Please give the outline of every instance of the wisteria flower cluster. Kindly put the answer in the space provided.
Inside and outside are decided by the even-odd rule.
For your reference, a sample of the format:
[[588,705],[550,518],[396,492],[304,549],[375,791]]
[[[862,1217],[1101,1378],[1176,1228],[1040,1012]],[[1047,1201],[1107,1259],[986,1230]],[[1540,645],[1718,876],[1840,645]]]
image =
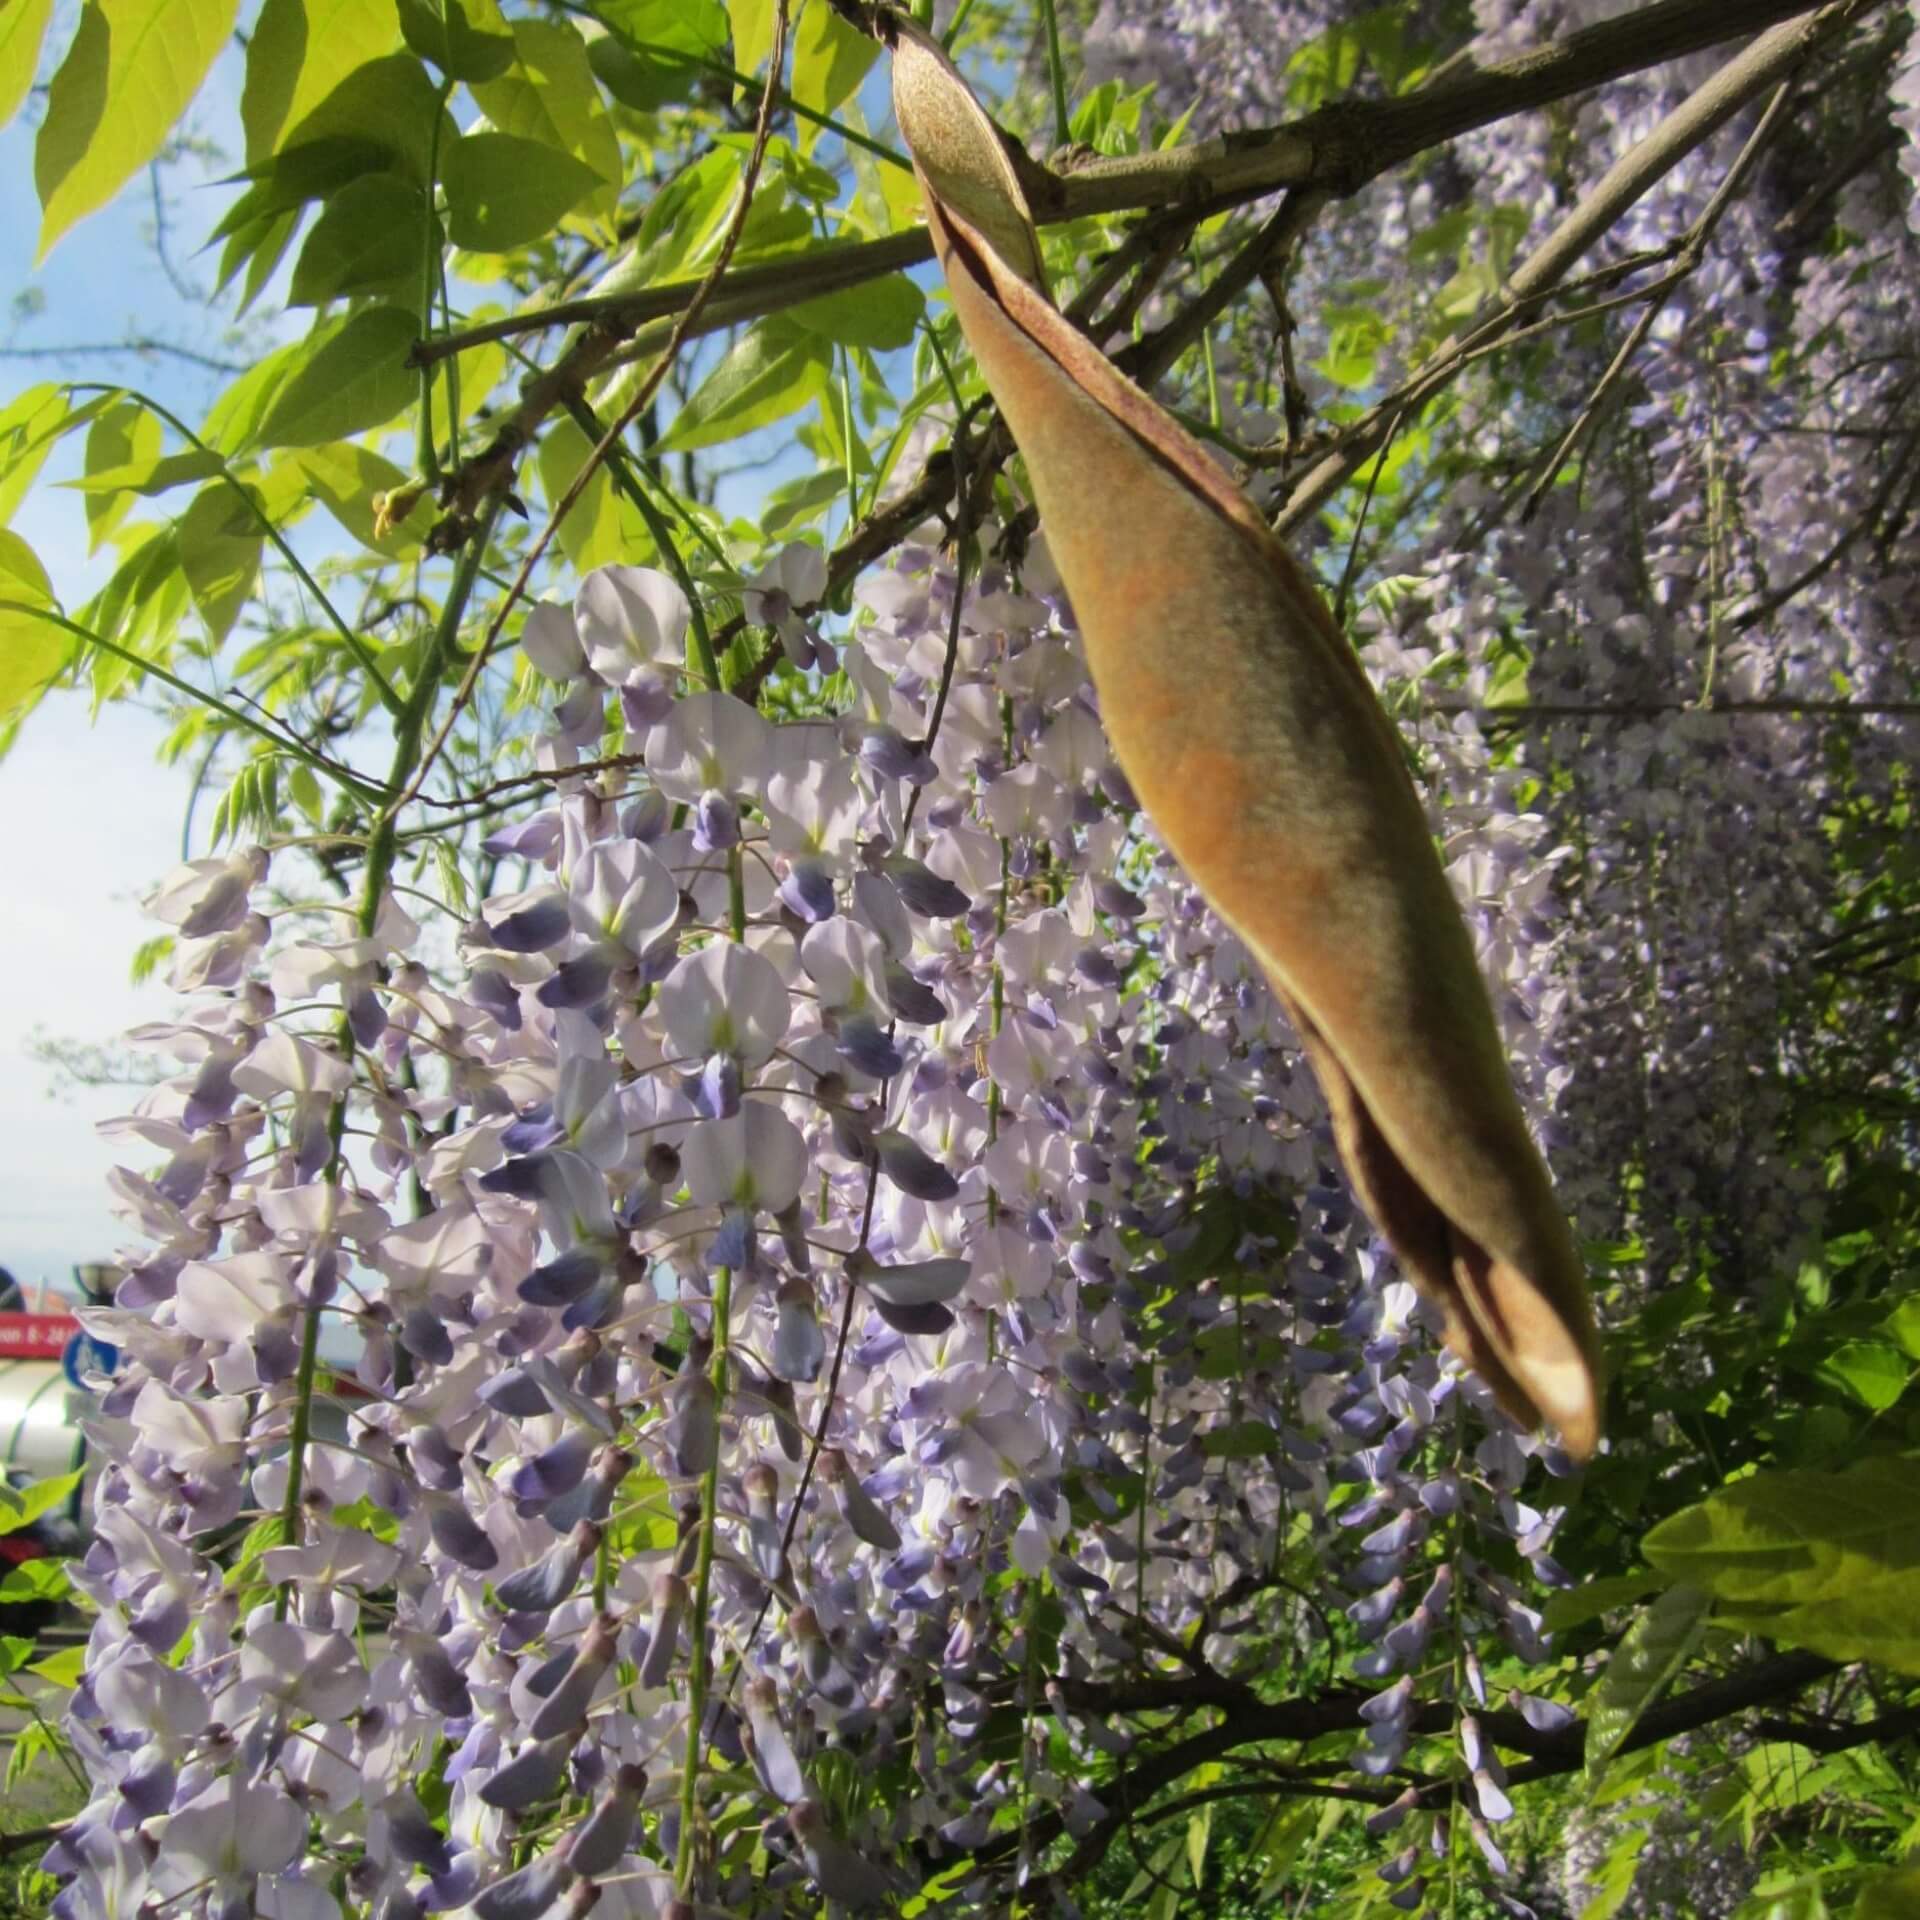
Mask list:
[[[93,1329],[126,1352],[93,1431],[111,1458],[80,1583],[98,1612],[71,1724],[95,1797],[54,1849],[63,1920],[164,1900],[224,1915],[612,1912],[805,1912],[806,1889],[862,1910],[939,1871],[988,1911],[1061,1833],[1082,1840],[1126,1818],[1060,1765],[1062,1752],[1125,1754],[1127,1687],[1175,1699],[1184,1680],[1247,1690],[1256,1668],[1342,1669],[1367,1692],[1346,1766],[1405,1850],[1382,1870],[1412,1911],[1453,1806],[1496,1877],[1510,1801],[1474,1713],[1488,1704],[1480,1656],[1544,1657],[1536,1580],[1555,1584],[1553,1495],[1532,1488],[1540,1452],[1437,1347],[1338,1176],[1317,1091],[1256,968],[1153,842],[1109,756],[1073,628],[1043,555],[965,582],[928,546],[867,577],[851,634],[832,644],[793,613],[816,589],[818,557],[791,551],[753,589],[788,655],[843,674],[831,713],[783,725],[684,674],[688,603],[664,573],[606,566],[528,616],[521,645],[558,692],[536,751],[551,797],[488,841],[505,880],[441,951],[396,894],[370,924],[274,904],[277,875],[257,850],[191,863],[159,891],[188,1010],[139,1038],[182,1064],[123,1127],[161,1163],[115,1176],[120,1209],[146,1241]],[[1402,1782],[1409,1745],[1456,1720],[1456,1788],[1440,1803]],[[856,1782],[897,1769],[914,1787],[879,1800]],[[616,765],[597,762],[610,712],[625,736]]]

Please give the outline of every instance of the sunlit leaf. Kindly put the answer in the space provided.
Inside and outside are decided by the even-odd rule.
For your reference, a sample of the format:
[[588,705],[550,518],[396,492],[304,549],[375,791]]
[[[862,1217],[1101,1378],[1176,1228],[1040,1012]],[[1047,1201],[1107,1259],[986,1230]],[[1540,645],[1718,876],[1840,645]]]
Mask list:
[[729,23],[719,0],[614,0],[597,11],[612,32],[589,43],[589,56],[597,75],[615,97],[639,111],[651,112],[694,97],[709,78],[702,59],[726,61],[729,50]]
[[840,344],[861,346],[880,351],[907,346],[925,309],[925,299],[919,287],[902,275],[818,298],[789,309],[786,316],[792,323]]
[[743,75],[754,75],[771,54],[775,13],[774,0],[727,0],[727,11],[732,31],[733,65]]
[[356,443],[341,441],[305,447],[290,456],[317,497],[338,522],[362,545],[390,557],[416,552],[437,514],[430,499],[422,499],[405,519],[386,524],[376,538],[374,498],[402,486],[407,478],[400,468],[372,450]]
[[176,526],[180,562],[194,603],[213,641],[224,641],[253,589],[259,570],[264,537],[259,522],[232,487],[221,480],[201,490]]
[[[879,54],[879,43],[872,36],[856,31],[820,0],[801,9],[793,29],[791,88],[795,100],[821,113],[830,115],[853,94]],[[819,135],[818,127],[804,122],[795,130],[804,147]]]
[[476,251],[501,252],[541,238],[567,213],[599,189],[601,181],[589,167],[565,151],[508,133],[484,129],[461,137],[442,157],[442,177],[447,200],[449,236],[456,245]]
[[[34,613],[11,606],[0,606],[0,717],[12,716],[29,709],[73,657],[76,641],[66,630]],[[6,600],[17,597],[7,582],[0,581]]]
[[52,10],[52,0],[8,0],[0,9],[0,127],[10,121],[27,94],[35,78],[42,41]]
[[44,214],[35,258],[41,257],[76,220],[104,205],[156,152],[193,97],[235,21],[238,0],[87,0],[73,43],[53,79],[35,151],[35,179]]
[[779,420],[808,404],[824,390],[827,369],[824,352],[817,340],[777,316],[749,328],[734,344],[676,416],[660,444],[663,451],[677,451],[710,445]]
[[588,60],[585,42],[577,29],[567,21],[521,19],[513,22],[515,60],[498,78],[475,85],[471,91],[494,129],[571,156],[598,178],[607,190],[595,210],[609,215],[625,173],[616,132]]
[[1652,1564],[1729,1602],[1799,1605],[1843,1597],[1862,1582],[1920,1565],[1920,1531],[1911,1520],[1920,1507],[1920,1457],[1880,1455],[1843,1472],[1779,1471],[1752,1474],[1656,1526],[1642,1541],[1643,1553]]
[[248,165],[256,165],[274,153],[282,134],[297,126],[355,70],[394,51],[400,41],[400,29],[391,0],[264,0],[249,45],[241,109]]
[[303,118],[293,125],[281,144],[289,154],[302,147],[330,141],[349,141],[372,144],[389,157],[387,163],[424,185],[432,162],[436,116],[440,122],[439,144],[442,150],[458,135],[454,123],[441,104],[439,90],[423,63],[410,54],[394,53],[356,66]]
[[257,431],[259,446],[307,446],[342,438],[391,420],[418,392],[418,379],[405,363],[420,329],[412,311],[388,305],[358,311],[333,330],[318,332],[305,344],[309,350],[279,388]]
[[52,605],[53,591],[46,569],[29,543],[12,529],[0,528],[0,593],[9,598],[26,599]]
[[401,28],[409,47],[451,79],[474,82],[496,78],[514,61],[514,45],[510,30],[496,0],[397,0]]
[[[640,564],[655,554],[652,541],[636,511],[620,497],[603,467],[592,475],[559,526],[559,542],[570,560],[581,572],[608,563]],[[541,439],[537,454],[542,487],[550,505],[557,503],[586,460],[591,448],[583,432],[571,418],[555,421]]]
[[0,1534],[11,1533],[31,1524],[66,1504],[80,1485],[82,1473],[74,1472],[40,1481],[18,1490],[0,1483]]

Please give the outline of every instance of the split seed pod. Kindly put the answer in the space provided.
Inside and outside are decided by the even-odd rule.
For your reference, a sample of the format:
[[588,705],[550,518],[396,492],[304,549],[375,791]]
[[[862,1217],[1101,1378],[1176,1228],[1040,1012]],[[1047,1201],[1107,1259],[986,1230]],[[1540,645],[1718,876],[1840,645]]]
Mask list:
[[1576,1457],[1591,1455],[1600,1432],[1597,1341],[1580,1261],[1515,1097],[1485,987],[1392,727],[1318,592],[1248,500],[1155,400],[1130,383],[1051,303],[1031,215],[1002,138],[936,41],[896,15],[889,18],[896,117],[916,165],[936,252],[975,359],[1024,457],[1052,556],[1075,608],[1111,746],[1126,778],[1184,869],[1253,953],[1295,1025],[1325,1092],[1348,1177],[1412,1278],[1443,1310],[1448,1345],[1484,1376],[1505,1409],[1528,1424],[1550,1419]]

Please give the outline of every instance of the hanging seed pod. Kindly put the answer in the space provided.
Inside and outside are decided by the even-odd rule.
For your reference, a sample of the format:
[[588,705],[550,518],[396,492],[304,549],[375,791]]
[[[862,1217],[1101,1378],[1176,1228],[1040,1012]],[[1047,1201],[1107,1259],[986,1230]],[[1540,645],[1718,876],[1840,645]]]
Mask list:
[[1350,1180],[1412,1278],[1443,1311],[1448,1346],[1479,1371],[1516,1419],[1556,1423],[1571,1453],[1590,1456],[1601,1429],[1597,1342],[1579,1257],[1514,1094],[1484,983],[1391,725],[1318,593],[1251,504],[1154,399],[1133,385],[1052,305],[1031,217],[1004,142],[936,41],[898,15],[888,15],[896,116],[917,168],[936,252],[975,359],[1023,454],[1058,572],[1073,602],[1112,747],[1129,785],[1185,870],[1256,957],[1291,1018],[1321,1081]]

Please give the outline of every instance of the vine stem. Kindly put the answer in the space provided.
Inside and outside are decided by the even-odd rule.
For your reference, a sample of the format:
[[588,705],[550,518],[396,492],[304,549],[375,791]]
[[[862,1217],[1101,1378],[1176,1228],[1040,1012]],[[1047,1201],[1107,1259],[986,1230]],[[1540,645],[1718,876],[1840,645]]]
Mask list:
[[[457,635],[502,503],[496,498],[457,564],[441,612],[418,673],[398,717],[389,787],[400,795],[380,815],[368,840],[362,891],[356,918],[361,938],[372,936],[399,848],[398,819],[434,702],[457,646]],[[301,1534],[301,1507],[318,1364],[318,1343],[323,1303],[315,1296],[305,1305],[288,1456],[287,1480],[280,1518],[281,1545],[298,1546]],[[326,1176],[328,1184],[338,1188],[345,1169],[343,1145],[351,1083],[334,1104],[329,1119],[331,1154]],[[343,1010],[338,1041],[343,1056],[352,1063],[356,1045],[349,1020]],[[291,1601],[292,1582],[282,1583],[275,1599],[275,1619],[285,1619]]]

